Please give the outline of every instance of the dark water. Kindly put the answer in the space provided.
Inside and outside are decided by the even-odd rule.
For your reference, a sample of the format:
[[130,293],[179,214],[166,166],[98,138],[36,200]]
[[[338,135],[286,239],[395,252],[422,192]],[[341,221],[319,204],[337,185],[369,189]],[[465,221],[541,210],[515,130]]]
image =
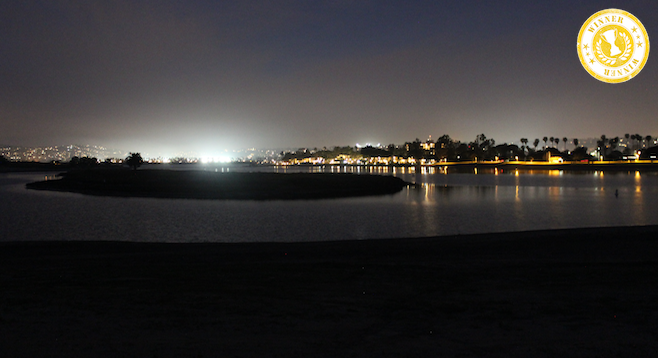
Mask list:
[[25,183],[43,179],[52,173],[18,173],[0,174],[0,241],[48,240],[104,240],[182,242],[303,241],[392,238],[581,227],[658,224],[658,217],[653,208],[658,200],[658,174],[628,172],[620,173],[568,173],[557,171],[487,171],[459,173],[437,169],[417,172],[412,168],[298,168],[203,167],[207,170],[228,171],[270,170],[279,172],[302,171],[345,171],[363,174],[372,173],[397,176],[420,185],[393,195],[374,197],[309,201],[218,201],[174,199],[116,198],[84,196],[79,194],[33,191],[24,189]]

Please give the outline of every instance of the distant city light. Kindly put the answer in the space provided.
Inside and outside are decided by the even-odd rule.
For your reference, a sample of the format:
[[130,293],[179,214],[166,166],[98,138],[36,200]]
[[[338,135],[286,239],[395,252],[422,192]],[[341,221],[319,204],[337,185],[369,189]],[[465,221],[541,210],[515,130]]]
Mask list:
[[217,157],[202,157],[200,161],[204,164],[215,163],[229,163],[233,160],[230,157],[226,156],[221,156]]

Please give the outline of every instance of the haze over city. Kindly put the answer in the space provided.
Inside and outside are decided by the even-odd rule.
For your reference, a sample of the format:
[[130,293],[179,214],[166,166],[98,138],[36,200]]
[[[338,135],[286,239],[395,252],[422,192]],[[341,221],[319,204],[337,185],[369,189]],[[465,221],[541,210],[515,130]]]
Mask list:
[[0,59],[3,68],[0,80],[1,145],[34,145],[93,144],[168,157],[188,150],[204,156],[218,156],[222,151],[243,148],[317,147],[361,143],[396,143],[445,134],[465,142],[484,132],[499,143],[552,136],[579,138],[621,136],[625,133],[658,134],[656,120],[658,71],[651,56],[639,76],[625,83],[613,85],[596,80],[581,67],[576,51],[576,38],[584,20],[599,10],[615,7],[631,12],[644,24],[650,39],[658,38],[658,4],[652,1],[538,1],[534,2],[428,1],[275,1],[223,2],[195,1],[52,1],[7,1],[0,4]]

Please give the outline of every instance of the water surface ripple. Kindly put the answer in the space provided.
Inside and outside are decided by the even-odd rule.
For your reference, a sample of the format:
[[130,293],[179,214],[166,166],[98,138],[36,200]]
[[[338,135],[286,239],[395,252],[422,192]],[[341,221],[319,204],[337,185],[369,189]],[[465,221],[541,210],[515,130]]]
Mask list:
[[[412,168],[260,168],[279,172],[302,171],[344,171],[362,174],[373,173],[396,176],[419,185],[393,195],[342,199],[279,201],[243,201],[96,197],[77,194],[27,190],[24,184],[41,179],[53,173],[0,173],[0,240],[5,241],[73,240],[106,240],[152,242],[232,242],[311,241],[417,237],[443,235],[585,227],[658,224],[658,217],[653,213],[651,205],[658,202],[658,175],[654,173],[618,172],[567,173],[558,171],[497,172],[492,170],[469,173],[446,173],[441,169],[417,172]],[[205,170],[243,171],[255,168],[210,167]]]

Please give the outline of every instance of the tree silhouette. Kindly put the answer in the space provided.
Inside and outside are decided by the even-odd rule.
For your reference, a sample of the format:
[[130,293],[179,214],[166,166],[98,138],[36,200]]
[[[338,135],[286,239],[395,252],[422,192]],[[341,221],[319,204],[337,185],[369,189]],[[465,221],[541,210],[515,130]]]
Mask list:
[[612,152],[613,151],[615,150],[619,142],[619,137],[617,137],[610,139],[609,142]]
[[567,150],[567,145],[568,139],[567,137],[563,137],[562,140],[564,144],[564,149],[566,153]]
[[421,159],[425,156],[425,151],[419,138],[416,138],[414,142],[409,143],[405,143],[405,147],[407,148],[408,155],[414,158],[419,164]]
[[142,158],[140,153],[132,153],[132,151],[126,159],[125,158],[125,163],[134,170],[138,170],[136,169],[141,166],[143,162],[143,158]]
[[642,145],[643,138],[640,134],[636,134],[635,136],[637,141],[637,149],[640,149]]
[[548,139],[548,137],[544,136],[543,139],[544,145],[544,149],[546,148],[546,144]]
[[574,145],[577,149],[579,142],[579,140],[577,138],[574,138],[573,141]]
[[555,139],[554,137],[550,137],[551,147],[554,147],[554,144],[553,146]]
[[601,135],[600,140],[597,141],[599,156],[601,156],[605,157],[608,140],[606,136],[605,135]]
[[650,143],[652,139],[652,136],[651,135],[647,135],[645,138],[646,142],[646,148],[649,148],[650,147]]
[[554,139],[556,147],[559,145],[560,139],[561,138],[555,137]]
[[536,152],[537,148],[537,147],[540,141],[538,138],[536,138],[533,143],[535,150]]
[[572,153],[572,159],[575,161],[579,161],[585,159],[591,159],[591,157],[587,152],[587,147],[577,147]]
[[523,144],[521,148],[523,152],[524,157],[526,156],[526,152],[528,141],[528,139],[526,138],[521,138],[520,140],[522,144]]

